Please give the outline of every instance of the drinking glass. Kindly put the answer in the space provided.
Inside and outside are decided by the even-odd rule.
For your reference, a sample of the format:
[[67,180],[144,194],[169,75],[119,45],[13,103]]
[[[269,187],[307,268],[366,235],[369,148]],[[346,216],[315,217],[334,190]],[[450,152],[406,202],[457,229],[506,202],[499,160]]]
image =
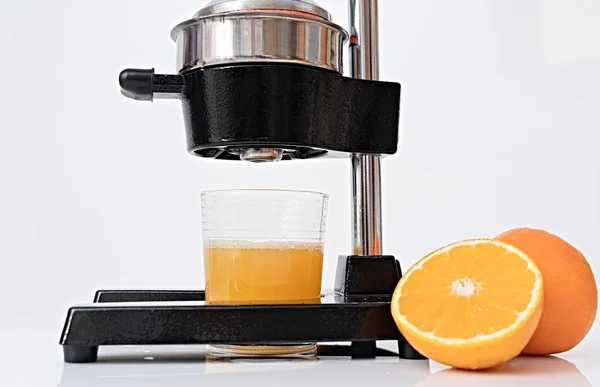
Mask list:
[[[320,303],[324,240],[328,199],[327,194],[305,191],[273,190],[221,190],[202,192],[202,208],[206,302],[210,304],[281,304]],[[285,345],[263,343],[255,345],[209,345],[209,357],[316,357],[316,343],[290,343]]]

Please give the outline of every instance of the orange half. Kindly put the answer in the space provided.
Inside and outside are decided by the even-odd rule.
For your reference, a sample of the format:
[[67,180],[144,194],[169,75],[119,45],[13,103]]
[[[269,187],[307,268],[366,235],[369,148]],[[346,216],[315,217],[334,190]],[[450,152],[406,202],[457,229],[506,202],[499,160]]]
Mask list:
[[454,243],[434,251],[420,260],[401,278],[394,292],[391,304],[392,315],[402,334],[417,351],[434,361],[458,368],[469,369],[480,369],[493,367],[519,355],[530,339],[540,320],[543,298],[543,284],[541,272],[532,259],[520,250],[506,243],[488,239],[475,239]]

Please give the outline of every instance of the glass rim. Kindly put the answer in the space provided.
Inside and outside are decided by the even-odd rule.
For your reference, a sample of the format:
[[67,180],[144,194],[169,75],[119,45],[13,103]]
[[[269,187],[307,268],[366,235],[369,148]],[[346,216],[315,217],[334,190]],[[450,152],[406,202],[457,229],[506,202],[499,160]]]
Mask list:
[[317,196],[324,199],[329,199],[329,194],[317,191],[303,190],[279,189],[247,189],[241,188],[239,189],[222,189],[206,190],[201,192],[201,196],[211,195],[218,194],[251,193],[255,194],[258,193],[270,193],[293,194],[301,194],[307,196]]

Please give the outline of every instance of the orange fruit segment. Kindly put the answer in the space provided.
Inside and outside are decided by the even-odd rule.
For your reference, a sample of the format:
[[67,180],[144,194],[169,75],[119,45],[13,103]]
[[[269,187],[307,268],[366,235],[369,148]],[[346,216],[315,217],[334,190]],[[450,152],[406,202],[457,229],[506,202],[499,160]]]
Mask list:
[[530,339],[540,320],[543,301],[543,287],[542,274],[532,259],[524,253],[511,245],[491,239],[475,239],[454,243],[434,251],[415,263],[400,280],[394,292],[391,304],[392,315],[401,332],[410,344],[423,355],[437,362],[462,369],[480,369],[493,367],[519,355]]

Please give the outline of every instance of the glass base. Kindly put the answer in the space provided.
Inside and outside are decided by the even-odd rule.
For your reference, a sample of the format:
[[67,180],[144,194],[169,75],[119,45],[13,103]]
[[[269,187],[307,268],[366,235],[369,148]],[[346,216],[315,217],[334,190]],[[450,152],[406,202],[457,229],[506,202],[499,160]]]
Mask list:
[[210,360],[217,360],[221,359],[225,360],[238,359],[258,359],[262,358],[269,359],[300,359],[311,360],[317,358],[317,347],[316,343],[310,343],[306,344],[280,345],[207,345],[207,355]]

